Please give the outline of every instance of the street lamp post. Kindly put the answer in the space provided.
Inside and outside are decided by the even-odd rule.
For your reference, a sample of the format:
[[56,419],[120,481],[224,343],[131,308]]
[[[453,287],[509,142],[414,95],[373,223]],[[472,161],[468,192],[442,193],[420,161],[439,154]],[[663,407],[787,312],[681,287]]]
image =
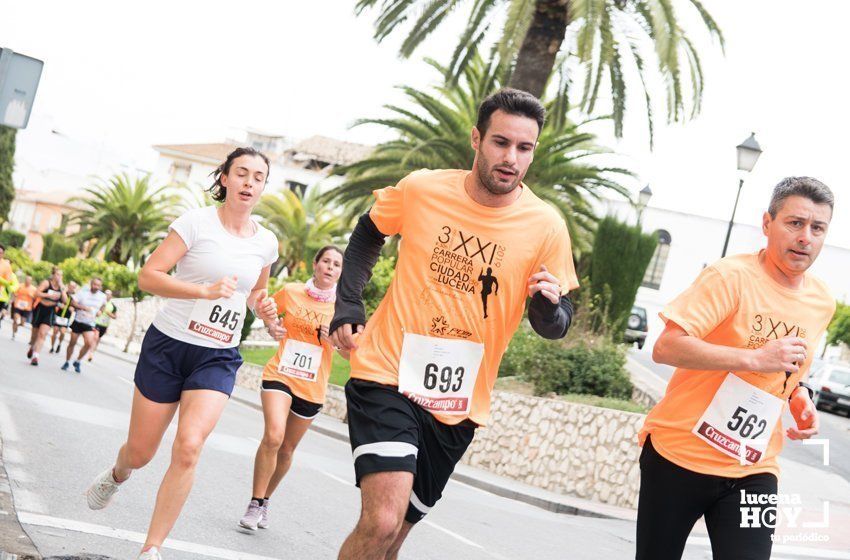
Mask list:
[[[750,172],[754,167],[762,151],[754,136],[753,132],[749,137],[737,147],[737,168],[739,171]],[[740,178],[735,202],[729,223],[723,248],[721,258],[726,256],[727,251],[741,190],[745,179]]]
[[639,192],[638,196],[638,200],[636,204],[637,216],[637,224],[640,225],[641,221],[642,214],[648,203],[653,194],[648,184]]

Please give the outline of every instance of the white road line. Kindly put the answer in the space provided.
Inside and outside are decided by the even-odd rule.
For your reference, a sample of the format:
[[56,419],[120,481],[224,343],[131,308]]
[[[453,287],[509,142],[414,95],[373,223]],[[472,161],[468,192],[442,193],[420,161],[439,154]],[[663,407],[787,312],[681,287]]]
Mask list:
[[119,380],[131,385],[134,385],[134,381],[120,376],[117,377]]
[[424,520],[423,523],[438,530],[443,532],[468,545],[480,549],[484,550],[484,547],[465,538],[451,531],[441,527],[428,520]]
[[334,475],[328,472],[321,470],[317,471],[347,486],[353,486],[354,483],[341,478]]
[[[143,544],[147,535],[139,532],[117,529],[105,526],[64,519],[24,512],[19,512],[19,520],[21,524],[62,529]],[[163,548],[181,551],[224,560],[276,560],[275,558],[226,549],[184,541],[169,538],[163,543]]]
[[[819,549],[797,546],[774,544],[772,548],[773,553],[787,554],[809,558],[828,560],[850,560],[850,553],[836,550],[831,550]],[[687,541],[688,544],[697,546],[710,547],[710,540],[706,537],[690,537]]]

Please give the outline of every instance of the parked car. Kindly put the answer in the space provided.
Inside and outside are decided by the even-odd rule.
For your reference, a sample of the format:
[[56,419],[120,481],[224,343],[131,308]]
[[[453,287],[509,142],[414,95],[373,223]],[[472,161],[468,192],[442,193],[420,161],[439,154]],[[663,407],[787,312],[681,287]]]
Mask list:
[[810,384],[815,391],[814,402],[818,409],[827,409],[838,412],[842,412],[850,417],[850,365],[839,363],[825,363],[811,375]]
[[643,348],[646,339],[648,328],[647,314],[645,308],[637,306],[633,306],[631,313],[627,321],[627,327],[625,331],[624,338],[625,342],[631,344],[636,342],[639,349]]

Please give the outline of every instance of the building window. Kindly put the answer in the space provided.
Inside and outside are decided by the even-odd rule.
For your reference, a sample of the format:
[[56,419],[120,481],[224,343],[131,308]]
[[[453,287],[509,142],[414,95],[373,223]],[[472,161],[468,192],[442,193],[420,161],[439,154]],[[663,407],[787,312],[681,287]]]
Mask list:
[[671,236],[669,232],[665,230],[657,230],[656,233],[658,237],[658,245],[646,271],[644,278],[642,282],[642,286],[653,289],[659,289],[668,257],[671,243]]

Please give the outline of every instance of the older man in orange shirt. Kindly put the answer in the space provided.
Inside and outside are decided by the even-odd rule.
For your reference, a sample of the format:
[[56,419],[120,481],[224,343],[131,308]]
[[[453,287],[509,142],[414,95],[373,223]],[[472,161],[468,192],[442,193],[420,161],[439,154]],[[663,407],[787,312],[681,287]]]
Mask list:
[[777,184],[762,223],[767,246],[757,253],[727,257],[704,269],[693,284],[660,313],[667,326],[654,346],[654,361],[678,367],[662,400],[651,410],[639,435],[643,449],[640,460],[641,482],[637,527],[637,560],[679,560],[694,523],[704,515],[715,559],[769,560],[774,528],[748,522],[741,504],[776,494],[779,472],[777,457],[784,443],[780,418],[787,401],[792,398],[804,401],[803,412],[796,417],[798,426],[786,431],[790,439],[806,439],[818,433],[818,419],[809,388],[804,383],[815,350],[837,306],[824,283],[807,272],[822,248],[832,216],[834,199],[829,187],[809,177],[790,177]]

